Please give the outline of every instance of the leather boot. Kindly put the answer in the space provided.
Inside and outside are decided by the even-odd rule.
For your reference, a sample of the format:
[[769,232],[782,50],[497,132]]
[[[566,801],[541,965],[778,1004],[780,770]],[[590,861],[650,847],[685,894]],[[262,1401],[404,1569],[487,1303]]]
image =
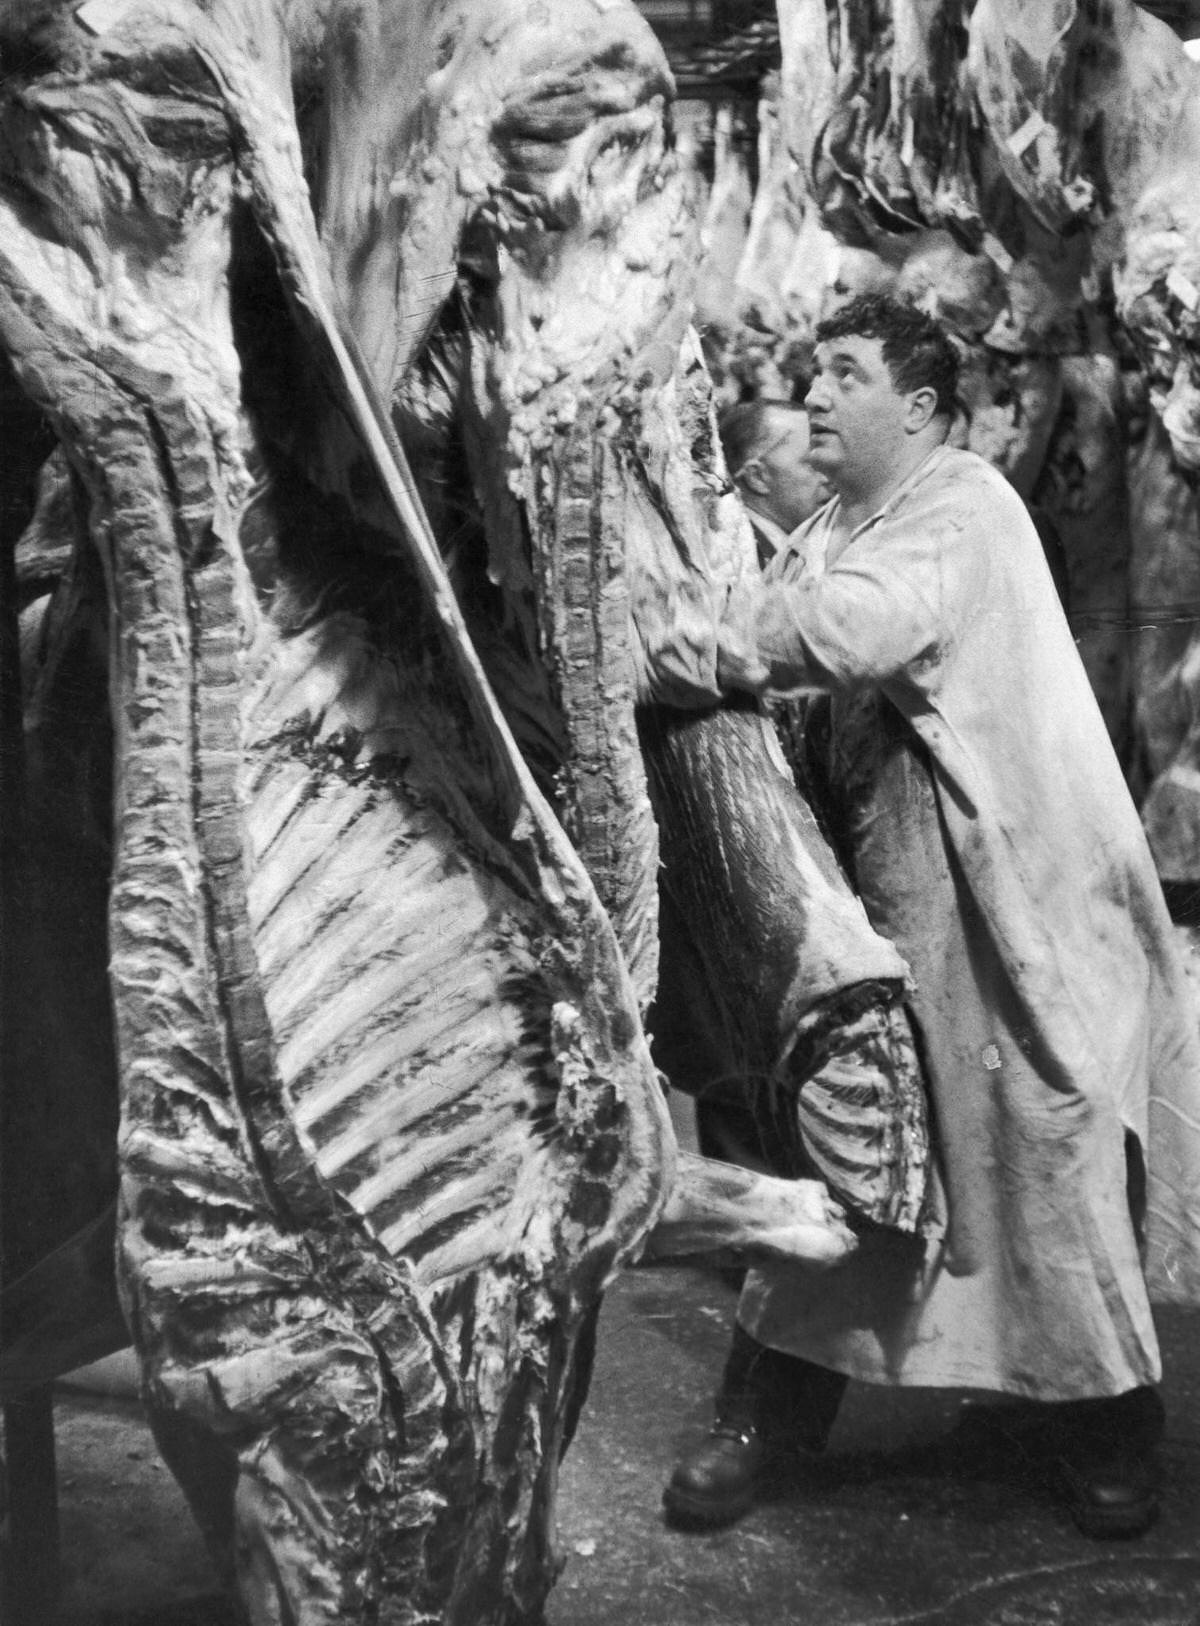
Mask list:
[[763,1346],[737,1326],[716,1404],[716,1422],[707,1438],[677,1463],[662,1497],[670,1520],[678,1525],[717,1528],[734,1523],[753,1507],[766,1469],[797,1449],[823,1451],[847,1382],[844,1376]]
[[736,1522],[754,1506],[761,1473],[768,1459],[764,1441],[756,1427],[741,1428],[719,1417],[705,1440],[677,1463],[662,1497],[670,1523],[683,1527],[721,1528]]
[[1164,1409],[1156,1390],[1147,1385],[1113,1398],[1072,1403],[1054,1408],[1055,1468],[1063,1499],[1079,1531],[1092,1539],[1126,1539],[1144,1534],[1158,1517],[1160,1481],[1157,1447],[1164,1431]]

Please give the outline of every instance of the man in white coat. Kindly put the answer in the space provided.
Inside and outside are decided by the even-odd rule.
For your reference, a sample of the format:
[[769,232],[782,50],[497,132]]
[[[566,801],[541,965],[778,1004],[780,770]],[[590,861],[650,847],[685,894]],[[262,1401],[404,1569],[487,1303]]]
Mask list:
[[818,328],[817,373],[807,398],[811,461],[836,492],[763,574],[730,590],[719,616],[717,669],[720,685],[760,693],[830,692],[834,703],[832,778],[853,879],[875,928],[899,947],[912,972],[911,1010],[923,1042],[946,1215],[944,1230],[922,1241],[870,1227],[854,1257],[824,1274],[772,1266],[748,1274],[712,1436],[677,1466],[663,1499],[677,1520],[725,1524],[751,1506],[765,1465],[796,1444],[821,1448],[846,1379],[998,1392],[1046,1403],[1043,1437],[1074,1520],[1089,1536],[1133,1536],[1156,1516],[1160,1361],[1149,1301],[1200,1302],[1200,1044],[1153,863],[1028,514],[1007,481],[976,455],[946,446],[956,382],[955,351],[933,320],[884,296],[865,295],[844,306]]

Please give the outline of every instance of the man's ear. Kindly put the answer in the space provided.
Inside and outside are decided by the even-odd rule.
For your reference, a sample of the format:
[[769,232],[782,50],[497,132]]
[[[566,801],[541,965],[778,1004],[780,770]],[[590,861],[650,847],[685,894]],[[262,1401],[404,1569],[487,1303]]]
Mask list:
[[905,430],[910,433],[918,433],[926,427],[937,414],[937,391],[931,387],[923,387],[909,393],[905,418]]
[[760,496],[767,495],[769,491],[769,478],[759,458],[752,458],[743,464],[736,477],[736,482],[739,487]]

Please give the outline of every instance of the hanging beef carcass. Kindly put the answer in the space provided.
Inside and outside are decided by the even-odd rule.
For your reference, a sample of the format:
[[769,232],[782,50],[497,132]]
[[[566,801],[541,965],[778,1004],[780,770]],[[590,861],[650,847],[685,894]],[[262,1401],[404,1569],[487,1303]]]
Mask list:
[[[1187,175],[1196,154],[1197,75],[1172,31],[1127,0],[1108,7],[1062,4],[1054,17],[1050,8],[981,6],[970,19],[975,77],[993,148],[1015,191],[1054,237],[1039,257],[1044,266],[1055,246],[1086,245],[1079,321],[1086,348],[1070,365],[1077,384],[1092,374],[1083,397],[1067,392],[1068,418],[1044,486],[1093,498],[1066,508],[1064,533],[1076,532],[1072,578],[1081,635],[1095,657],[1091,672],[1103,699],[1120,693],[1102,677],[1117,662],[1131,662],[1133,736],[1129,762],[1135,788],[1144,793],[1143,818],[1164,880],[1188,880],[1200,872],[1200,820],[1194,784],[1195,740],[1178,714],[1194,711],[1192,557],[1196,546],[1188,470],[1192,467],[1189,356],[1195,304]],[[1130,435],[1147,400],[1160,423]],[[1140,369],[1121,366],[1132,337]],[[1133,379],[1132,401],[1127,401],[1118,367]],[[1104,296],[1113,294],[1120,325],[1114,326]]]
[[1149,168],[1143,191],[1127,213],[1116,287],[1121,315],[1136,344],[1152,418],[1136,456],[1134,615],[1137,632],[1138,708],[1147,786],[1143,818],[1160,871],[1169,882],[1194,883],[1200,870],[1200,676],[1197,664],[1200,588],[1197,576],[1196,470],[1200,465],[1200,361],[1200,231],[1189,178],[1200,149],[1200,102],[1194,89],[1178,108],[1176,123]]
[[[27,7],[8,24],[0,198],[0,333],[19,380],[58,434],[77,501],[63,505],[101,597],[62,596],[42,625],[37,694],[52,699],[60,649],[85,621],[107,638],[115,791],[99,820],[111,842],[111,976],[121,1088],[119,1257],[123,1299],[157,1436],[252,1619],[505,1621],[536,1616],[551,1580],[555,1467],[586,1383],[588,1332],[602,1288],[651,1233],[657,1250],[748,1244],[818,1263],[854,1246],[842,1207],[818,1180],[783,1181],[676,1155],[640,1016],[655,987],[658,839],[641,751],[647,753],[680,929],[734,1016],[713,1049],[752,1080],[765,1112],[803,1124],[868,1212],[911,1226],[922,1217],[923,1133],[895,1133],[883,1179],[837,1117],[837,1088],[896,1075],[903,1111],[920,1116],[900,960],[869,930],[755,712],[655,710],[688,694],[694,670],[657,657],[679,583],[751,569],[754,552],[717,452],[706,376],[687,329],[690,209],[665,133],[669,78],[648,30],[625,5],[322,6],[97,0]],[[706,914],[723,889],[742,909]]]

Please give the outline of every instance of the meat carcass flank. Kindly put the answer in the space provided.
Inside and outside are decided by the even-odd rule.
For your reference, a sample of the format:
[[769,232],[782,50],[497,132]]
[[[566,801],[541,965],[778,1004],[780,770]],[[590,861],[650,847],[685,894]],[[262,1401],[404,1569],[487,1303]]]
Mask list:
[[[586,1384],[589,1325],[604,1286],[655,1230],[659,1248],[753,1244],[817,1263],[843,1256],[854,1240],[826,1187],[678,1159],[640,1018],[655,985],[657,845],[634,709],[687,693],[690,665],[664,666],[645,634],[689,573],[716,581],[751,567],[752,547],[716,450],[707,382],[688,331],[690,205],[664,133],[669,80],[652,36],[625,5],[317,6],[128,3],[23,12],[24,69],[6,78],[0,177],[0,334],[24,388],[49,417],[83,491],[106,586],[115,760],[110,936],[121,1088],[119,1257],[123,1299],[159,1441],[252,1620],[501,1622],[536,1617],[551,1581],[555,1468]],[[815,858],[786,989],[773,990],[761,1067],[777,1079],[848,991],[897,1013],[905,968],[869,930],[836,868]],[[698,716],[688,749],[735,766],[749,795],[770,757],[760,720]],[[815,828],[794,799],[786,826],[798,852],[819,852]],[[421,459],[414,478],[396,427]]]

